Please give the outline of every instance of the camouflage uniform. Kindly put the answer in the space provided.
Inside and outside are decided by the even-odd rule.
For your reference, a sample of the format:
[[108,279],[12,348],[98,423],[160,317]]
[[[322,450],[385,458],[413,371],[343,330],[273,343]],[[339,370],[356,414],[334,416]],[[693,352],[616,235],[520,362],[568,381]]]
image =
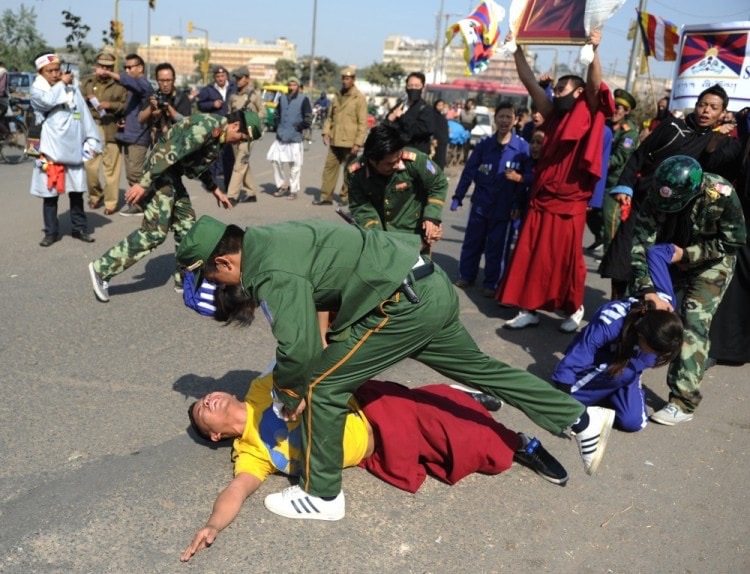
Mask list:
[[382,177],[366,164],[366,160],[362,156],[348,165],[345,179],[349,192],[351,212],[357,223],[364,228],[407,233],[422,235],[422,224],[425,219],[439,225],[449,182],[442,171],[426,154],[407,148],[402,152],[400,165],[389,178]]
[[[147,192],[148,199],[141,227],[134,231],[93,263],[94,269],[104,281],[108,281],[114,276],[122,272],[144,257],[164,241],[170,228],[173,230],[176,248],[195,221],[195,214],[186,189],[181,180],[183,175],[191,179],[199,179],[205,188],[213,191],[217,187],[208,169],[211,163],[220,155],[226,119],[215,114],[195,114],[175,124],[169,131],[164,141],[153,147],[146,158],[143,174],[139,183]],[[181,285],[180,275],[175,272],[175,284]]]
[[[715,174],[704,173],[701,194],[692,206],[690,239],[684,249],[684,257],[676,266],[687,268],[683,270],[673,267],[672,274],[676,290],[683,290],[683,301],[678,311],[684,323],[684,342],[679,356],[669,366],[667,381],[670,391],[670,402],[676,404],[683,412],[692,413],[703,398],[699,389],[703,376],[710,343],[708,335],[712,319],[733,275],[737,249],[746,243],[745,221],[738,196],[727,180]],[[654,285],[647,268],[646,251],[656,243],[670,242],[669,238],[657,237],[668,216],[675,216],[657,211],[654,205],[656,190],[648,198],[636,221],[632,256],[636,290],[641,293],[654,292]]]

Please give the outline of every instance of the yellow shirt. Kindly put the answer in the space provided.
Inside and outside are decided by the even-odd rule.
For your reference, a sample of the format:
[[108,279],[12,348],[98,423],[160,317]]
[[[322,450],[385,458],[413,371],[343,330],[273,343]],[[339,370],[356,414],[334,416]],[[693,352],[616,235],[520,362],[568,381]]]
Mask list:
[[[301,421],[286,422],[277,417],[272,408],[272,397],[271,392],[273,384],[272,372],[253,381],[245,398],[248,418],[244,433],[234,441],[232,456],[235,476],[241,473],[249,473],[263,480],[271,473],[278,472],[294,476],[298,475],[301,458],[301,432],[298,427]],[[355,466],[365,457],[368,442],[367,419],[352,400],[350,404],[352,411],[347,416],[343,442],[344,454],[343,467]]]

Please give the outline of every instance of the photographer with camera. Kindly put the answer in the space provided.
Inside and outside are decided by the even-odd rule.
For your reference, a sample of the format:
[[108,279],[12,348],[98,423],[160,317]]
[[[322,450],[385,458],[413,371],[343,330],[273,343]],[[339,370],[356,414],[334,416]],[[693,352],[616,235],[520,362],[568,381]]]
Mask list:
[[175,90],[175,71],[172,65],[168,63],[162,63],[156,66],[155,75],[158,87],[143,105],[139,114],[138,118],[141,123],[148,126],[151,139],[151,146],[155,145],[166,133],[173,124],[191,114],[191,102],[185,93]]

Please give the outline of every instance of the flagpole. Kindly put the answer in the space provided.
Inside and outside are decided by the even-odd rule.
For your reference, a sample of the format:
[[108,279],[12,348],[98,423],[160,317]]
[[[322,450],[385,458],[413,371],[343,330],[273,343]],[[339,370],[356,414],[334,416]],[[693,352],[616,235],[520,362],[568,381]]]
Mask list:
[[650,67],[650,63],[647,56],[645,57],[648,79],[651,90],[652,100],[654,107],[654,111],[658,111],[656,104],[656,96],[651,73]]
[[[631,49],[625,90],[630,93],[634,93],[635,76],[638,64],[638,56],[641,40],[640,23],[636,22],[635,32]],[[639,11],[644,13],[646,6],[646,0],[639,0]]]

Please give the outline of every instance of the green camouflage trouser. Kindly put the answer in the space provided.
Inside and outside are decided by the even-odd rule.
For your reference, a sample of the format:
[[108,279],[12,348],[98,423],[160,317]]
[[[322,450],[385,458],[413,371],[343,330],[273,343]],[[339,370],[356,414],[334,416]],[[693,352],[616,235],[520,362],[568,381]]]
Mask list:
[[675,403],[685,412],[694,412],[702,398],[699,388],[703,377],[710,346],[709,332],[712,319],[715,314],[733,275],[736,260],[736,256],[725,256],[721,261],[701,271],[689,272],[683,282],[678,280],[674,290],[681,289],[683,298],[679,313],[684,325],[684,340],[679,356],[669,365],[667,383],[670,389],[670,402]]
[[[142,223],[140,227],[94,262],[94,268],[103,280],[108,281],[134,264],[164,242],[170,229],[173,230],[176,249],[195,221],[195,214],[189,197],[179,175],[173,175],[168,172],[153,182],[152,186],[155,190],[145,209]],[[179,271],[175,270],[175,283],[181,285]]]

